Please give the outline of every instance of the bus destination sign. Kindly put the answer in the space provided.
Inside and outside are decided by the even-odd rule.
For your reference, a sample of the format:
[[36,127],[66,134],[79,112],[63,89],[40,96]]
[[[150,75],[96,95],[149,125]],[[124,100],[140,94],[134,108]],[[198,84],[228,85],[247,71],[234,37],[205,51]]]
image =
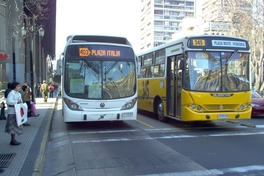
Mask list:
[[79,48],[79,56],[82,57],[94,56],[109,57],[109,56],[112,57],[120,57],[121,55],[121,51],[119,50],[111,50],[101,49],[95,50],[97,49],[91,49],[91,50],[88,48]]
[[242,41],[238,41],[224,40],[212,40],[212,46],[220,46],[229,47],[233,47],[246,48],[246,42]]

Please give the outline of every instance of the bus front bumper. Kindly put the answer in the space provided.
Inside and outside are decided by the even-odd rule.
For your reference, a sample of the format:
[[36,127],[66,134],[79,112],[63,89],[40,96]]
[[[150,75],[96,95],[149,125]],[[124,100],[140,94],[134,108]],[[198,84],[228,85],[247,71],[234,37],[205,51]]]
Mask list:
[[182,113],[182,117],[181,120],[184,121],[215,121],[234,120],[243,120],[250,119],[251,117],[251,107],[246,110],[241,112],[242,111],[232,112],[195,112],[191,110],[188,108],[184,108]]
[[95,121],[115,121],[132,120],[136,120],[137,114],[137,112],[132,111],[116,112],[104,111],[106,112],[100,111],[102,112],[93,112],[75,111],[69,111],[65,113],[64,114],[64,121],[67,122],[76,122]]

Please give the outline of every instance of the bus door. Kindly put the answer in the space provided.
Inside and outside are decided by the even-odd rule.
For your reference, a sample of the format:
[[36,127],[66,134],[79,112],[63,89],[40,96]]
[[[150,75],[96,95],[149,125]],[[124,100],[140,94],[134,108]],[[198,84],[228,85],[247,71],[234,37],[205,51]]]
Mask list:
[[182,57],[182,55],[178,55],[180,56],[172,56],[168,58],[168,60],[167,67],[168,65],[167,74],[167,94],[166,98],[167,104],[167,115],[172,117],[176,117],[176,116],[180,117],[181,113],[181,98],[182,78],[182,71],[180,68],[180,60]]

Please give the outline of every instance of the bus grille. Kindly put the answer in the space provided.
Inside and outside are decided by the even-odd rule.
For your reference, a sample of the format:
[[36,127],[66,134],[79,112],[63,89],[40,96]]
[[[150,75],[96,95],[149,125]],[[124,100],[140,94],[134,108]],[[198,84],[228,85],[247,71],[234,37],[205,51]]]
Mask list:
[[223,105],[220,104],[216,105],[204,105],[204,108],[208,111],[232,111],[237,109],[238,108],[238,104],[225,104]]

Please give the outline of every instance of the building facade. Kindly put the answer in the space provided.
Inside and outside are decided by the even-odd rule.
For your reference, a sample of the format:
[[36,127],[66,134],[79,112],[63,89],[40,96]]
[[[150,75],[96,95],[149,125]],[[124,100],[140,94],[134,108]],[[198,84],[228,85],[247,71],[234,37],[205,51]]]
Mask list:
[[[46,78],[46,61],[44,57],[44,49],[41,43],[41,39],[38,34],[38,30],[29,30],[36,26],[29,26],[29,21],[26,17],[24,11],[24,1],[18,0],[0,0],[0,66],[0,90],[5,89],[8,82],[16,81],[21,83],[28,82],[32,87],[37,82],[39,82]],[[23,26],[28,33],[27,35],[22,36],[22,30]],[[30,24],[34,24],[32,20]]]
[[196,8],[196,0],[141,0],[141,21],[140,25],[141,33],[141,39],[140,50],[144,50],[166,43],[172,36],[175,32],[180,30],[180,24],[183,18],[188,17],[195,17],[197,9]]
[[[2,84],[6,77],[6,63],[9,58],[10,60],[10,55],[9,57],[7,53],[6,38],[6,33],[7,29],[6,24],[6,9],[5,2],[4,0],[0,0],[0,37],[0,72],[0,88]],[[1,91],[1,87],[0,89]]]

